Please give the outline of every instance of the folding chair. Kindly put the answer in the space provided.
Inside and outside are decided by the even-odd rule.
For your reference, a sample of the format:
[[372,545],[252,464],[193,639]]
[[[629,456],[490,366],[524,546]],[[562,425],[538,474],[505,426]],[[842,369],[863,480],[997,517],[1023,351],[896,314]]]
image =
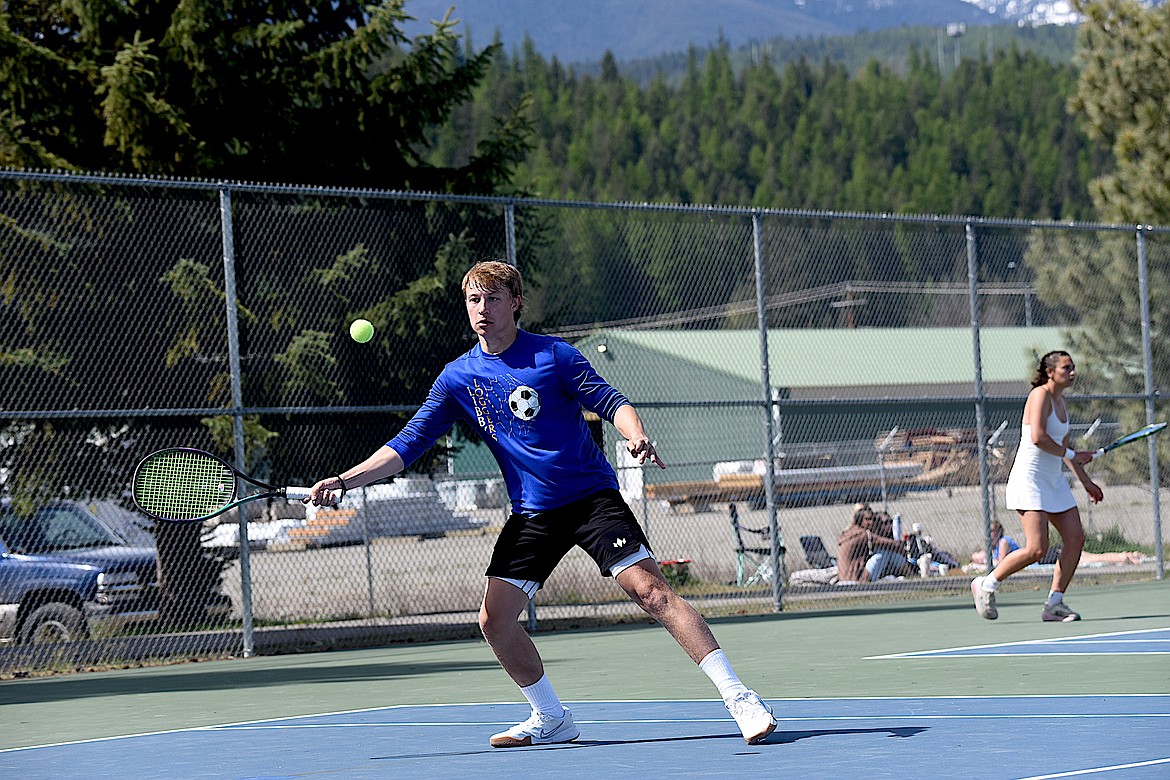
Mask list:
[[821,569],[837,566],[837,560],[827,550],[820,536],[807,535],[799,537],[806,560],[812,568]]
[[[770,529],[766,527],[756,529],[740,526],[738,508],[734,502],[728,505],[737,558],[737,574],[736,583],[738,587],[749,587],[758,583],[772,580],[773,572],[771,562]],[[766,544],[769,546],[746,546],[743,533],[758,535],[759,539],[756,544]],[[782,546],[779,552],[783,557],[784,551]]]

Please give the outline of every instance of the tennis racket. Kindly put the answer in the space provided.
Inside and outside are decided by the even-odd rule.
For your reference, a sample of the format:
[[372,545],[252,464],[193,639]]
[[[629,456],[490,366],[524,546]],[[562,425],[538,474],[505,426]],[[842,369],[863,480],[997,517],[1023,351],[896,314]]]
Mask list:
[[[225,460],[208,452],[190,448],[168,448],[148,454],[137,466],[132,481],[132,498],[142,512],[155,519],[168,522],[191,523],[208,520],[250,501],[276,497],[302,501],[311,495],[310,487],[279,487],[256,480],[242,473]],[[237,496],[238,477],[262,490],[245,496]],[[339,503],[344,494],[342,490],[333,503]]]
[[1167,427],[1167,423],[1156,423],[1158,424],[1148,425],[1136,431],[1132,432],[1097,450],[1092,454],[1094,459],[1118,447],[1137,441],[1144,439],[1157,433]]

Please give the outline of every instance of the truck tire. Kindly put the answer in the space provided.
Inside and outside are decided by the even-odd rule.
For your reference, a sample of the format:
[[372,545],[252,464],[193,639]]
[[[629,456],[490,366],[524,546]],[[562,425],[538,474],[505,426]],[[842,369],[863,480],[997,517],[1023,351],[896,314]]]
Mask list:
[[64,603],[55,602],[43,605],[34,610],[24,621],[20,630],[20,643],[25,644],[43,644],[72,641],[85,638],[87,632],[84,617],[80,611]]

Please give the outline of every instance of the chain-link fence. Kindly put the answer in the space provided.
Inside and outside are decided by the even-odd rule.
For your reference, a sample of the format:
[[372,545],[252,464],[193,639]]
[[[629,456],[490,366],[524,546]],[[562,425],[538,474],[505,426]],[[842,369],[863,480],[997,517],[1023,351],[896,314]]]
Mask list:
[[[1057,347],[1072,350],[1082,375],[1071,403],[1075,447],[1088,450],[1159,417],[1159,389],[1170,375],[1158,331],[1170,260],[1170,231],[1161,228],[547,201],[8,172],[0,172],[0,542],[0,672],[136,659],[251,652],[283,644],[331,644],[472,631],[490,551],[509,504],[498,470],[470,427],[457,427],[404,476],[355,492],[335,511],[282,501],[257,502],[202,525],[154,524],[133,510],[127,490],[136,463],[151,450],[178,445],[210,449],[261,480],[306,485],[357,463],[392,437],[421,403],[441,366],[473,344],[457,283],[474,260],[495,255],[519,265],[528,283],[523,326],[571,340],[638,407],[669,468],[633,466],[608,424],[594,429],[670,580],[705,613],[963,592],[987,547],[992,517],[1018,537],[1019,521],[1003,505],[1003,487],[1019,437],[1021,411],[1038,355]],[[1081,507],[1090,542],[1137,555],[1086,557],[1077,587],[1121,577],[1162,577],[1159,476],[1153,441],[1116,451],[1091,467],[1107,500]],[[528,620],[589,620],[633,613],[622,592],[574,550],[538,594]],[[908,558],[873,583],[843,584],[833,566],[855,502],[867,502],[899,523]],[[346,328],[358,316],[376,324],[372,342],[355,344]],[[1043,563],[1021,579],[1050,577]]]

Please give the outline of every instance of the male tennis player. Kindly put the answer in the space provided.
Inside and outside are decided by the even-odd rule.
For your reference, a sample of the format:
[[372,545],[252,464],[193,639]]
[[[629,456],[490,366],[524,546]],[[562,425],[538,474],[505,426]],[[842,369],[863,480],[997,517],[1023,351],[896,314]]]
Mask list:
[[777,726],[770,707],[740,681],[701,615],[671,589],[661,573],[637,520],[619,493],[615,472],[591,437],[581,409],[587,409],[610,421],[627,441],[627,450],[643,465],[647,460],[665,468],[636,411],[624,396],[605,382],[577,349],[560,339],[533,334],[517,328],[523,305],[522,277],[515,268],[499,260],[476,263],[462,281],[466,310],[479,344],[444,368],[419,411],[391,441],[359,465],[314,484],[311,499],[316,504],[332,501],[330,490],[359,487],[395,475],[420,456],[461,419],[475,427],[499,463],[512,501],[512,512],[498,538],[486,573],[487,583],[479,618],[480,628],[504,670],[518,686],[533,710],[529,719],[489,738],[492,747],[516,747],[572,741],[580,733],[547,677],[537,649],[516,618],[568,551],[578,545],[595,560],[603,576],[613,576],[634,602],[662,624],[715,684],[748,744],[761,743]]

